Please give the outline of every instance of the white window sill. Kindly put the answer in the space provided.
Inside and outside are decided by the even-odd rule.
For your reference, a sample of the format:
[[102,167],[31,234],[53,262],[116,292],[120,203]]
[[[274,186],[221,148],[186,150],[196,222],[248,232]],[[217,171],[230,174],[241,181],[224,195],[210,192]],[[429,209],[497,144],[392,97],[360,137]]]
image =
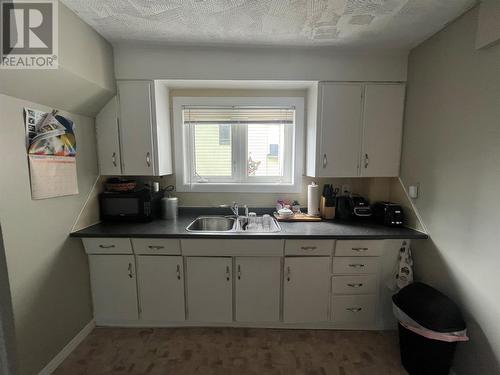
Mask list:
[[200,184],[195,184],[191,185],[187,184],[178,184],[176,190],[179,192],[234,192],[257,193],[301,193],[301,187],[299,183],[295,184],[267,184],[263,183],[253,184],[245,184],[223,183],[216,184],[212,183],[202,183]]

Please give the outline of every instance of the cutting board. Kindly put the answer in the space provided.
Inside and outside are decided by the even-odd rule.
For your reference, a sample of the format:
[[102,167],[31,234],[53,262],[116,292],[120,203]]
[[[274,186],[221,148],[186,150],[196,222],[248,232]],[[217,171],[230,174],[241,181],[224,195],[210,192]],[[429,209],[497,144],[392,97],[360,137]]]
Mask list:
[[306,214],[302,213],[294,214],[293,216],[289,217],[284,217],[280,216],[277,212],[274,212],[274,216],[278,221],[287,222],[317,222],[322,220],[323,219],[319,216],[310,216]]

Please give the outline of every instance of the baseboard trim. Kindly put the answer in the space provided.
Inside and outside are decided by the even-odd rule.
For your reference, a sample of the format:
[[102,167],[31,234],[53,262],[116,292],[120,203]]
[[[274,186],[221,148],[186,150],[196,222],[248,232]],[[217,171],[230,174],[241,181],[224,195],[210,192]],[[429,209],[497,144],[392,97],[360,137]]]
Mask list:
[[92,331],[96,327],[95,322],[96,321],[92,320],[61,350],[39,373],[39,375],[49,375],[53,373],[57,368],[76,348]]

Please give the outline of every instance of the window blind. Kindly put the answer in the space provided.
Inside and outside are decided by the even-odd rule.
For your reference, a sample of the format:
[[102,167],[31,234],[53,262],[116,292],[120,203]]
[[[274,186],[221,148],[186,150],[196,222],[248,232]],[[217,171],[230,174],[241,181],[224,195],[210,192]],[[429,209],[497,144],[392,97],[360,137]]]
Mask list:
[[294,121],[295,107],[183,107],[183,121],[185,125],[192,124],[232,124],[236,123],[243,124],[288,124],[293,125]]

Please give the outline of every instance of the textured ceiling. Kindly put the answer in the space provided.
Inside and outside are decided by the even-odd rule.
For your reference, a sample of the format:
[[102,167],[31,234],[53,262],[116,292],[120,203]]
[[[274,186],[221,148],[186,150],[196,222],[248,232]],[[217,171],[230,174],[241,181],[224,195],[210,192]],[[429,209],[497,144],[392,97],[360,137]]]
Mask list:
[[274,45],[313,46],[317,45],[409,49],[434,33],[475,4],[476,0],[63,0],[64,3],[111,42],[130,41],[134,40],[183,44]]

